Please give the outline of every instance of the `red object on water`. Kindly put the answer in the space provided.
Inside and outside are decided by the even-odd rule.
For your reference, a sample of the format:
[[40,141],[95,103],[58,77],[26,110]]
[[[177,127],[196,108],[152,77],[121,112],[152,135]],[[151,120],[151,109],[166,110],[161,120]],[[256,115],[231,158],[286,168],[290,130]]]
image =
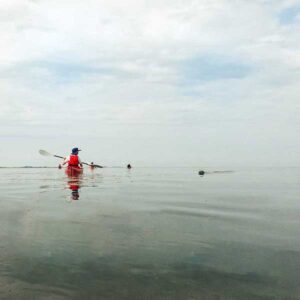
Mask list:
[[70,176],[75,176],[83,173],[83,168],[72,166],[68,166],[66,169],[66,174]]
[[79,164],[79,160],[78,155],[73,155],[72,153],[69,157],[69,161],[68,164],[72,166],[77,167]]

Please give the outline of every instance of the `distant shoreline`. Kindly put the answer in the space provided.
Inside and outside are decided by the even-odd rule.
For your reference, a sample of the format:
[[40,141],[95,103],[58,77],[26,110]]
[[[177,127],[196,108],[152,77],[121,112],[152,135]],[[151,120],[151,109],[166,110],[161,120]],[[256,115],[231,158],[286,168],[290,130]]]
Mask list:
[[56,167],[39,166],[24,166],[14,167],[10,167],[0,166],[0,169],[21,169],[19,168],[26,169],[33,169],[31,168],[35,169],[40,168],[38,169],[43,168],[58,168]]

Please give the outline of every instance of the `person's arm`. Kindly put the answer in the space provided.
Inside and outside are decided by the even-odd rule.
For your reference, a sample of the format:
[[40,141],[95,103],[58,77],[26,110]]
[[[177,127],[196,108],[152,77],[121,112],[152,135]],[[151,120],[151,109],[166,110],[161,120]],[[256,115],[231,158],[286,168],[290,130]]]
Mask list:
[[80,166],[81,166],[82,169],[83,167],[83,165],[79,157],[78,156],[78,161]]
[[64,159],[63,161],[60,165],[59,163],[59,168],[60,168],[64,165],[69,161],[69,156],[65,158]]

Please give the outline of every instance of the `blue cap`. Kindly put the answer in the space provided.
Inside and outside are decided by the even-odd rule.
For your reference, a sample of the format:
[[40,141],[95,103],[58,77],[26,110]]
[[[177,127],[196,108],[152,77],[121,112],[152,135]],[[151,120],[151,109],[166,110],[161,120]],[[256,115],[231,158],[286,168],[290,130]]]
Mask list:
[[72,154],[77,154],[80,150],[81,152],[81,150],[77,148],[73,148],[72,150]]

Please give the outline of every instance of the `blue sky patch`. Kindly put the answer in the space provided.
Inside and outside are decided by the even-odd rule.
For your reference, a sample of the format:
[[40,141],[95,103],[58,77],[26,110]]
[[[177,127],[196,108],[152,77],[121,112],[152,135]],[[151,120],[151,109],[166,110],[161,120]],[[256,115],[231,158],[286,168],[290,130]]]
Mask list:
[[40,68],[45,69],[51,73],[55,79],[55,81],[62,82],[71,82],[80,79],[84,76],[95,74],[112,72],[110,70],[103,68],[98,68],[91,66],[83,64],[65,63],[59,62],[55,62],[42,61],[38,62],[31,63],[31,67],[36,68]]
[[285,9],[280,12],[279,16],[279,20],[281,24],[290,24],[296,21],[297,16],[300,14],[300,5],[296,5],[298,6],[292,6]]
[[185,61],[180,64],[179,70],[184,81],[190,83],[202,81],[211,81],[223,79],[233,79],[244,78],[250,73],[251,69],[248,65],[240,61],[225,57],[205,55],[193,58]]

